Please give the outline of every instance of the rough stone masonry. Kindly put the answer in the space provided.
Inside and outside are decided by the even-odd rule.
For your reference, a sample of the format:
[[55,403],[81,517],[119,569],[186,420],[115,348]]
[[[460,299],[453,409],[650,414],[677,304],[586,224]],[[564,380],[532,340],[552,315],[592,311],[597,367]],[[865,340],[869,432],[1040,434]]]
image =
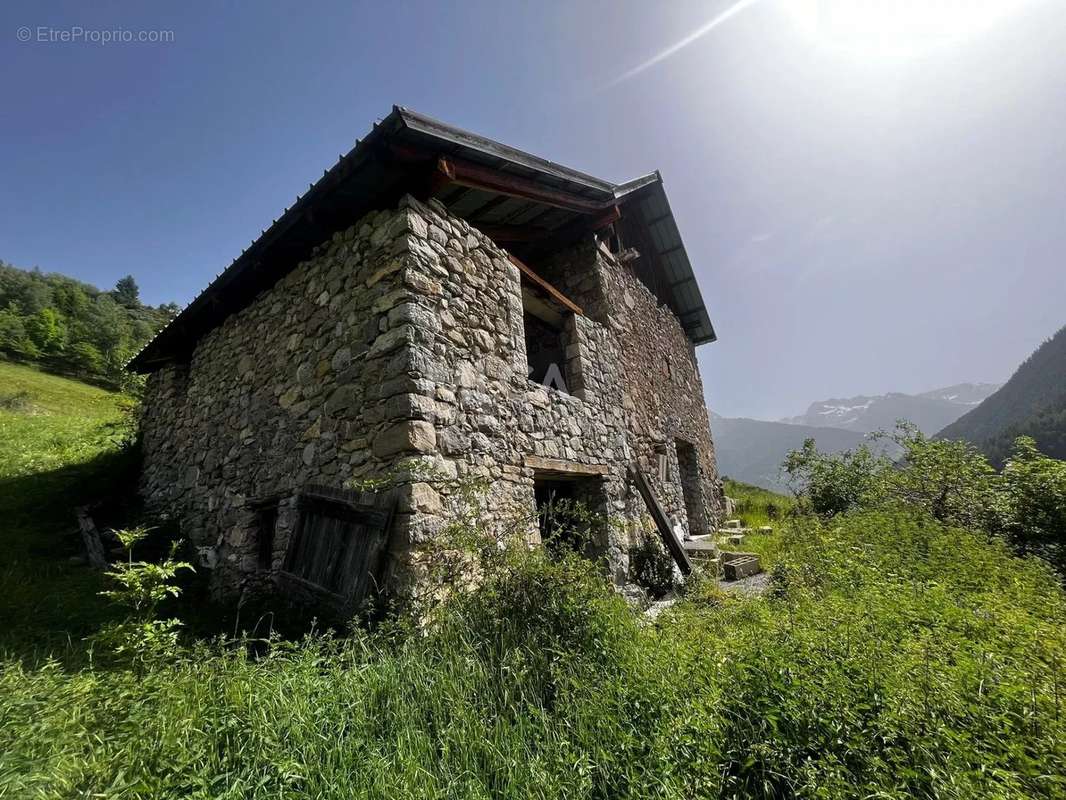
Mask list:
[[[529,271],[505,249],[435,198],[422,203],[406,193],[304,252],[310,253],[190,338],[187,350],[150,361],[142,425],[144,461],[141,488],[149,508],[177,520],[184,536],[197,546],[219,596],[266,585],[287,566],[301,517],[299,498],[307,486],[340,488],[352,481],[386,476],[415,460],[444,478],[482,478],[493,520],[536,519],[537,502],[550,487],[572,486],[572,494],[624,524],[607,526],[591,553],[619,586],[628,582],[628,547],[653,527],[627,470],[639,466],[675,527],[693,536],[715,530],[723,502],[693,340],[674,310],[649,289],[626,252],[614,253],[590,230],[532,263],[536,279],[567,298],[563,307],[530,290]],[[417,586],[419,554],[439,536],[455,506],[450,485],[416,478],[403,482],[388,495],[395,504],[385,548],[384,585],[401,594]],[[186,333],[180,316],[171,337]],[[535,544],[539,534],[534,521],[527,534]]]
[[[528,380],[520,271],[494,242],[434,202],[424,205],[407,195],[395,210],[374,212],[315,249],[313,256],[201,339],[187,364],[169,364],[149,376],[142,424],[144,448],[143,493],[153,508],[174,515],[216,570],[216,585],[225,593],[236,589],[245,575],[281,566],[294,520],[283,502],[269,566],[258,557],[257,516],[246,501],[254,497],[294,495],[306,483],[342,485],[350,479],[384,474],[413,457],[450,477],[477,476],[490,480],[490,505],[497,510],[531,511],[538,467],[586,467],[600,475],[607,512],[634,524],[611,529],[603,556],[614,582],[627,581],[627,548],[636,530],[646,526],[646,509],[625,475],[628,464],[638,462],[655,487],[667,512],[693,534],[709,532],[722,508],[702,387],[692,347],[674,315],[622,264],[591,242],[574,247],[544,273],[581,277],[566,289],[593,312],[565,319],[567,392]],[[440,530],[448,503],[430,483],[402,486],[388,549],[392,584],[409,582],[418,547]]]

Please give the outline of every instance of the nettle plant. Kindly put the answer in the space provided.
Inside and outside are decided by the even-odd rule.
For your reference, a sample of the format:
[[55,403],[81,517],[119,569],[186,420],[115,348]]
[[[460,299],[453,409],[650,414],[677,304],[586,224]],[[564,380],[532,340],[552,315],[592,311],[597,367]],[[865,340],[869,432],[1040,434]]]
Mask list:
[[126,619],[108,626],[95,638],[116,654],[139,663],[173,653],[177,645],[178,630],[182,623],[176,619],[157,619],[158,606],[167,598],[179,596],[181,590],[175,583],[178,573],[183,570],[195,571],[191,564],[177,559],[178,541],[173,542],[166,557],[159,563],[133,560],[134,547],[145,539],[153,529],[141,526],[129,529],[113,530],[126,552],[126,560],[114,564],[112,569],[105,573],[114,587],[100,593],[126,609]]

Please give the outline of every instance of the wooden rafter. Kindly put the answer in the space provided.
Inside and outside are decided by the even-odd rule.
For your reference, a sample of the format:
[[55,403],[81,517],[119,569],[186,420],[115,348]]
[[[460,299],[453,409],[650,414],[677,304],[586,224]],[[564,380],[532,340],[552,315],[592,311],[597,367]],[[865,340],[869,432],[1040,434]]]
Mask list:
[[584,311],[550,283],[513,255],[509,253],[509,258],[529,281],[549,295],[551,299],[560,304],[573,313],[584,316]]
[[591,200],[567,191],[546,186],[526,178],[451,157],[440,157],[437,161],[437,170],[452,182],[472,188],[499,193],[581,213],[595,213],[604,209],[604,203]]
[[499,243],[539,241],[553,235],[549,229],[533,226],[511,225],[496,225],[489,223],[471,222],[472,226],[476,228],[490,238]]

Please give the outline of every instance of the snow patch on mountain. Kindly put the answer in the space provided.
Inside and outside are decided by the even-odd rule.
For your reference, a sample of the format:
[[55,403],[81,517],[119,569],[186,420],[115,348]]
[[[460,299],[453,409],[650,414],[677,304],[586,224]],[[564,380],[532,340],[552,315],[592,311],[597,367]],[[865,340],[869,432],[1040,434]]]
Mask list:
[[849,398],[833,398],[812,403],[805,414],[780,420],[788,424],[838,428],[863,433],[892,428],[898,419],[906,419],[931,436],[964,414],[998,389],[999,384],[975,383],[971,384],[959,384],[914,395],[895,392],[873,396],[862,395]]

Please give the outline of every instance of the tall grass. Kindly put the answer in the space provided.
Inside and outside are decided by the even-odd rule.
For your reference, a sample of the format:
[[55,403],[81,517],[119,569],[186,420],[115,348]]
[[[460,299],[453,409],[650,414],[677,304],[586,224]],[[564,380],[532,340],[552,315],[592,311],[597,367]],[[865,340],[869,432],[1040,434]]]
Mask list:
[[477,592],[451,601],[438,625],[423,635],[397,628],[338,641],[321,638],[275,644],[258,660],[233,643],[199,644],[138,674],[120,669],[30,669],[13,662],[0,669],[0,786],[12,797],[402,797],[465,798],[778,797],[877,798],[1062,797],[1066,789],[1066,729],[1061,682],[1066,648],[1066,597],[1047,570],[973,534],[902,516],[865,515],[784,532],[779,578],[769,598],[729,599],[702,585],[654,623],[641,623],[587,565],[571,557],[555,562],[536,552],[490,574]]
[[[762,565],[766,570],[772,567],[779,561],[782,542],[781,532],[794,512],[795,499],[755,486],[731,480],[725,480],[725,494],[736,502],[735,515],[749,531],[739,549],[746,552],[754,552],[760,555]],[[775,531],[770,534],[762,534],[757,531],[764,526],[770,526]]]
[[725,480],[725,494],[736,501],[735,516],[740,519],[743,526],[753,528],[779,525],[789,514],[794,506],[794,499],[759,487],[731,480]]
[[[94,495],[127,461],[103,426],[120,415],[119,397],[26,371],[28,400],[0,413],[17,441],[0,442],[0,531],[9,561],[0,566],[0,795],[13,798],[667,798],[1066,798],[1066,595],[1050,571],[977,533],[949,528],[915,514],[859,513],[824,523],[802,518],[775,519],[765,550],[775,567],[771,592],[762,598],[722,596],[711,583],[693,582],[684,600],[649,623],[634,615],[586,561],[517,552],[494,563],[475,592],[452,597],[430,629],[416,632],[399,620],[340,640],[319,635],[296,642],[191,641],[172,654],[129,669],[84,648],[84,638],[107,620],[96,575],[67,562],[71,505]],[[744,522],[756,527],[777,495],[730,485]],[[83,401],[93,409],[64,434],[53,422],[78,415]]]

